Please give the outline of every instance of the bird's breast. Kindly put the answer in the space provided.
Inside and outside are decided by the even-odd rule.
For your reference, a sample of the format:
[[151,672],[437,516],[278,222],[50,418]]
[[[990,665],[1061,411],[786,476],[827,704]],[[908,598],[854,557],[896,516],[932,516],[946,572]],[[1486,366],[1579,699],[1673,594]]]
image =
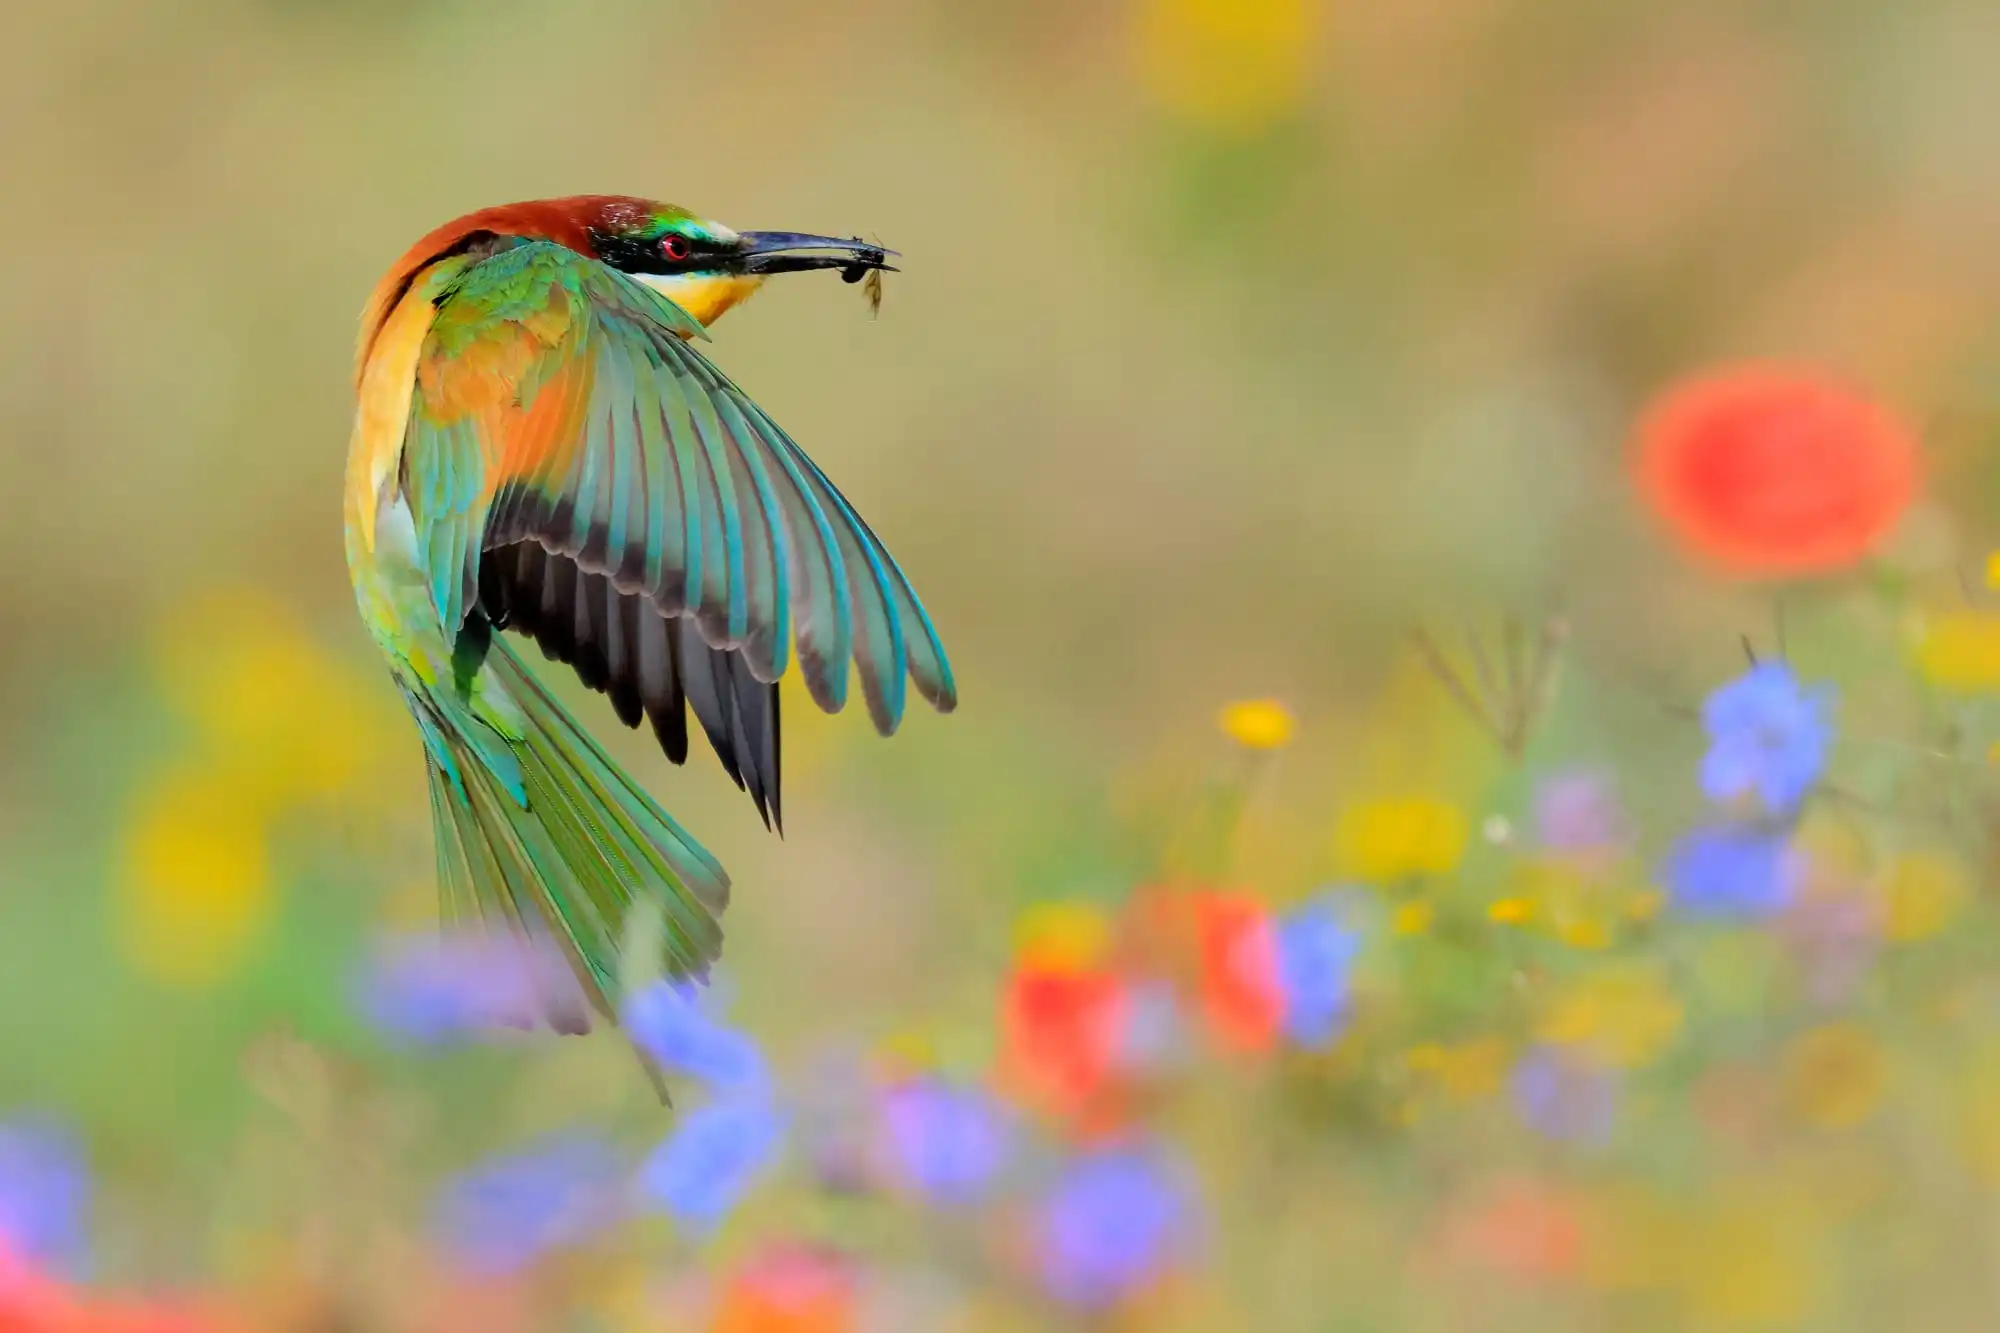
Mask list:
[[384,488],[397,472],[415,385],[417,366],[435,309],[420,284],[414,284],[380,329],[360,378],[354,427],[350,445],[346,482],[346,518],[351,545],[358,538],[361,550],[373,550],[377,511]]

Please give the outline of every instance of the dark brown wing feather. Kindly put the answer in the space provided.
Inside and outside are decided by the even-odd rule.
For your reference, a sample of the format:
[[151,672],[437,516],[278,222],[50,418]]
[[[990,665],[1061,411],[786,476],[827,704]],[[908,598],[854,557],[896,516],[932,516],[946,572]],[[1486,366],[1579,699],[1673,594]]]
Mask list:
[[686,713],[691,708],[731,780],[748,792],[767,826],[782,830],[780,790],[780,710],[777,684],[757,680],[740,650],[710,647],[691,616],[665,614],[642,592],[625,592],[606,574],[586,571],[577,561],[530,540],[487,549],[480,565],[479,609],[496,627],[520,632],[535,640],[549,659],[569,664],[587,687],[608,694],[619,719],[631,728],[648,719],[669,761],[683,765],[689,753]]

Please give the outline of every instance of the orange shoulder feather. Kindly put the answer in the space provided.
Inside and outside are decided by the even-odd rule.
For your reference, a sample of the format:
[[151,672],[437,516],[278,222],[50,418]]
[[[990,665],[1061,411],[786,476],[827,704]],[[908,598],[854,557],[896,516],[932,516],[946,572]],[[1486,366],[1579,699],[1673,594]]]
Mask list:
[[376,285],[363,314],[357,346],[355,378],[358,386],[381,330],[415,280],[428,265],[483,235],[526,237],[553,241],[588,257],[597,257],[590,238],[592,224],[626,211],[652,211],[657,205],[631,196],[581,195],[495,206],[473,212],[438,227],[411,246]]

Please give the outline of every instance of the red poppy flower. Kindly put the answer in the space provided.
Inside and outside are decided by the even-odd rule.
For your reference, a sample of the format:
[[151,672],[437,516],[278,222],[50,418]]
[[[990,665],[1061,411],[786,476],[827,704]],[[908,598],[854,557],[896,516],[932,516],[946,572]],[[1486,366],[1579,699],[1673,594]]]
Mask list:
[[1275,1042],[1285,1012],[1275,929],[1267,910],[1247,894],[1210,892],[1197,895],[1192,902],[1199,963],[1199,994],[1203,1015],[1216,1041],[1225,1048],[1245,1052],[1267,1051]]
[[1117,975],[1103,967],[1061,968],[1022,962],[1008,979],[1003,1001],[1002,1026],[1005,1061],[1010,1082],[1025,1100],[1061,1115],[1078,1115],[1096,1102],[1114,1074],[1128,1008],[1126,988]]
[[68,1287],[55,1281],[0,1242],[0,1328],[36,1329],[57,1327],[63,1321],[79,1318],[80,1300]]
[[94,1295],[51,1278],[0,1243],[0,1328],[13,1333],[212,1333],[221,1327],[220,1321],[203,1312],[167,1303],[155,1304]]
[[1913,436],[1891,412],[1815,371],[1752,366],[1692,379],[1670,389],[1642,416],[1634,465],[1643,494],[1685,546],[1732,572],[1752,577],[1821,574],[1853,565],[1891,531],[1919,487],[1920,461]]
[[857,1326],[856,1285],[848,1265],[836,1256],[801,1247],[777,1247],[758,1256],[735,1273],[720,1294],[713,1326],[714,1333],[847,1333]]

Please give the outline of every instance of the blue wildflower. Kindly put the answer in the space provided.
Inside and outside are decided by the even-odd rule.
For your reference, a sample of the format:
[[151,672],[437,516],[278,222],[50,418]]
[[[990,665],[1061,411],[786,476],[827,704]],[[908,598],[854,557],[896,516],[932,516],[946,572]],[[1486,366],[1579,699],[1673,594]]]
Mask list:
[[1775,915],[1791,901],[1795,877],[1792,855],[1784,836],[1751,827],[1715,826],[1696,830],[1682,838],[1671,851],[1661,875],[1676,905],[1692,915],[1759,918]]
[[464,1267],[484,1273],[501,1274],[520,1270],[550,1251],[581,1243],[619,1219],[624,1173],[611,1148],[596,1139],[567,1135],[554,1137],[523,1151],[486,1161],[445,1184],[436,1206],[436,1233]]
[[1787,665],[1771,661],[1752,667],[1744,676],[1715,690],[1703,704],[1703,721],[1712,743],[1699,771],[1702,789],[1712,801],[1734,801],[1754,794],[1773,815],[1793,814],[1825,767],[1832,737],[1828,716],[1834,697],[1830,687],[1804,688]]
[[1093,1310],[1106,1308],[1139,1291],[1185,1253],[1192,1228],[1190,1197],[1155,1154],[1143,1149],[1117,1148],[1078,1158],[1069,1164],[1042,1207],[1037,1241],[1041,1280],[1051,1296],[1070,1305]]
[[881,1111],[888,1156],[898,1177],[932,1203],[943,1205],[973,1204],[983,1197],[1006,1162],[1009,1146],[1009,1126],[995,1102],[977,1089],[955,1086],[936,1077],[918,1077],[897,1084],[884,1092]]
[[72,1269],[81,1266],[86,1255],[90,1181],[79,1142],[68,1130],[55,1123],[38,1119],[24,1119],[0,1125],[0,1248],[46,1267]]
[[546,1025],[565,1031],[588,1030],[587,1004],[566,962],[549,944],[507,935],[462,934],[406,938],[383,945],[371,960],[360,981],[357,1006],[372,1026],[391,1039],[422,1045],[438,1045]]
[[711,1103],[684,1114],[674,1131],[657,1147],[642,1167],[639,1183],[642,1193],[654,1204],[692,1228],[705,1230],[716,1225],[736,1206],[777,1154],[784,1136],[784,1120],[764,1095],[748,1094]]
[[698,1078],[719,1090],[738,1090],[762,1087],[768,1080],[764,1058],[750,1038],[715,1021],[703,1008],[694,989],[686,984],[660,980],[638,989],[626,998],[622,1018],[628,1035],[639,1048],[666,1069]]
[[1345,924],[1332,901],[1320,900],[1305,905],[1286,915],[1277,926],[1279,982],[1284,1001],[1283,1023],[1289,1037],[1300,1045],[1317,1048],[1328,1045],[1344,1025],[1350,1002],[1351,971],[1362,941],[1359,933]]
[[1614,1073],[1564,1056],[1561,1052],[1543,1046],[1529,1050],[1515,1067],[1511,1081],[1512,1100],[1523,1121],[1533,1130],[1550,1139],[1596,1145],[1608,1140],[1615,1124],[1619,1087]]

